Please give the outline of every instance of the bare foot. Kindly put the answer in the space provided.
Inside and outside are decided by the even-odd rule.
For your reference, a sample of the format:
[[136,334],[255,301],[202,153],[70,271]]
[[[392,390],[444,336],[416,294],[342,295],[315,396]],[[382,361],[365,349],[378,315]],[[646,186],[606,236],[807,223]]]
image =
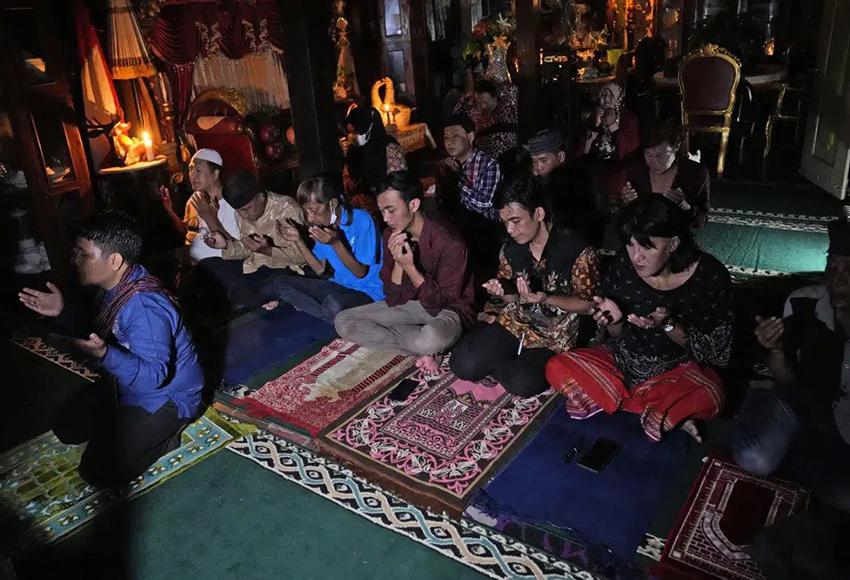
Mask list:
[[427,356],[422,356],[417,359],[415,365],[425,376],[431,376],[439,373],[443,356],[437,355],[425,355]]
[[271,311],[275,309],[279,306],[279,301],[277,300],[272,300],[262,305],[262,308],[268,311]]
[[694,421],[695,420],[689,419],[682,424],[680,428],[692,437],[699,443],[703,443],[703,439],[699,433],[698,427]]

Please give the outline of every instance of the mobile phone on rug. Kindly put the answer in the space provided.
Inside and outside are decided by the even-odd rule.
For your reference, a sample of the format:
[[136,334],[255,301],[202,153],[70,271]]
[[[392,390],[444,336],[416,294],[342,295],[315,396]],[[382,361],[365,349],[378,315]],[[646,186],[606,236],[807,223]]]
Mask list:
[[413,391],[418,386],[418,382],[410,378],[404,378],[388,395],[389,399],[396,401],[404,401]]
[[578,463],[578,465],[594,473],[600,473],[621,449],[621,444],[611,439],[605,438],[599,438],[593,444],[582,456]]

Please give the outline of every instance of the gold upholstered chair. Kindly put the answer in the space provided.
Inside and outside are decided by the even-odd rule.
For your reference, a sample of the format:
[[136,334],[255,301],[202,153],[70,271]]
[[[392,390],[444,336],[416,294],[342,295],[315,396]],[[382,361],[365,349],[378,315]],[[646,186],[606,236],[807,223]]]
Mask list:
[[689,138],[692,133],[712,133],[720,135],[720,144],[717,163],[717,175],[722,177],[731,128],[736,92],[741,76],[741,68],[738,60],[724,49],[712,44],[708,44],[686,55],[679,72],[679,85],[681,97],[682,123],[685,135],[685,146],[689,147]]

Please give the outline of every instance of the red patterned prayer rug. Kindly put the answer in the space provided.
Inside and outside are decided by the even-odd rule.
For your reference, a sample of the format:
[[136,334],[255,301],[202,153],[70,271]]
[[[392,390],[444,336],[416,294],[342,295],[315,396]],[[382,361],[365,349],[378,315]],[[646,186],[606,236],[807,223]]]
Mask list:
[[550,391],[535,397],[523,398],[510,395],[498,384],[489,380],[479,383],[460,380],[448,371],[445,360],[441,378],[426,380],[418,377],[419,384],[403,402],[384,395],[324,432],[318,440],[321,449],[355,466],[368,479],[376,480],[410,501],[459,518],[475,489],[518,447],[518,443],[531,431],[530,427],[552,407],[554,396]]
[[393,385],[409,371],[415,358],[370,350],[341,339],[336,339],[316,354],[248,396],[234,400],[231,404],[241,407],[251,415],[259,419],[270,420],[303,430],[313,436],[343,415],[366,400]]
[[767,479],[752,475],[733,464],[715,459],[708,459],[693,488],[690,497],[667,541],[658,572],[662,578],[696,578],[759,579],[764,577],[745,551],[759,530],[803,509],[808,505],[809,491],[794,483],[774,478]]

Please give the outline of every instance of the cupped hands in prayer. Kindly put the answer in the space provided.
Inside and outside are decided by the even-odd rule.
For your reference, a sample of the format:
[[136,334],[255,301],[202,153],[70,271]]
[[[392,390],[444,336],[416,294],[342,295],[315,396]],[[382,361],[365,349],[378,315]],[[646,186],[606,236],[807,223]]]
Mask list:
[[274,245],[270,237],[266,235],[262,235],[255,233],[242,237],[242,243],[249,251],[262,254],[269,255],[271,254],[271,250]]
[[308,232],[311,238],[317,242],[322,244],[331,245],[340,240],[338,229],[328,226],[320,226],[312,225],[308,227]]
[[631,183],[627,180],[621,191],[621,198],[624,204],[629,204],[633,202],[638,198],[638,194]]
[[276,229],[279,235],[287,242],[296,243],[303,240],[301,233],[295,224],[296,222],[287,220],[285,223],[279,220],[276,223]]
[[408,233],[404,231],[392,233],[386,243],[395,262],[403,268],[411,267],[414,263],[413,251],[408,240]]
[[217,215],[218,209],[217,205],[206,192],[197,191],[192,194],[189,201],[195,208],[199,216],[205,223],[210,224],[218,223],[218,219]]
[[517,289],[521,302],[534,304],[543,302],[547,297],[547,293],[540,291],[535,292],[530,289],[529,282],[525,276],[521,276],[517,278]]
[[766,318],[759,316],[755,317],[756,322],[755,333],[757,340],[762,347],[768,350],[775,351],[782,350],[783,344],[782,338],[784,333],[784,323],[783,319],[775,316]]
[[499,279],[493,278],[482,284],[482,287],[491,295],[500,297],[505,295],[504,287]]
[[646,316],[640,316],[633,314],[629,314],[627,318],[628,322],[640,328],[647,329],[663,327],[669,320],[670,316],[669,309],[662,307],[657,307],[653,312]]
[[88,338],[84,339],[74,338],[73,342],[82,352],[94,358],[99,359],[103,358],[106,354],[107,346],[105,341],[95,333],[91,333]]
[[23,288],[19,295],[19,300],[28,308],[44,316],[55,317],[60,315],[64,307],[64,299],[62,293],[56,285],[47,281],[47,292],[40,291],[28,288]]

